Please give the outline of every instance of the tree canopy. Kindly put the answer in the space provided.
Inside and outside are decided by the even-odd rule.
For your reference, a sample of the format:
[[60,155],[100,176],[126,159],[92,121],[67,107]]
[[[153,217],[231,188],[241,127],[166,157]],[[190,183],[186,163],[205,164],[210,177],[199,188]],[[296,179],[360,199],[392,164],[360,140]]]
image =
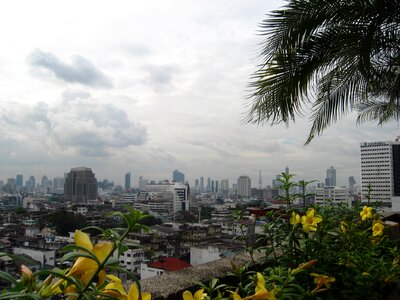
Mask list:
[[268,123],[272,125],[282,122],[288,124],[303,115],[306,107],[311,106],[312,112],[310,119],[312,126],[306,143],[349,112],[358,111],[358,122],[374,121],[380,124],[392,119],[399,120],[400,113],[400,0],[289,0],[286,6],[269,14],[268,18],[261,23],[261,32],[265,39],[262,45],[261,62],[258,70],[252,75],[250,102],[246,121],[261,124]]

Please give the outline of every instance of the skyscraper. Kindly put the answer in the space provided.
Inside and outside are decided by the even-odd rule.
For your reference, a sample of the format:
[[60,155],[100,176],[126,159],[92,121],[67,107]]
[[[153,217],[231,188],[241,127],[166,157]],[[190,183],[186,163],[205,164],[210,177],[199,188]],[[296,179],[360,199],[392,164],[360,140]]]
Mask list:
[[225,179],[221,180],[221,190],[224,194],[225,193],[229,191],[229,181],[228,179]]
[[204,177],[202,177],[204,176],[200,177],[200,192],[202,192],[203,194],[204,190]]
[[326,172],[325,186],[336,186],[336,170],[332,165]]
[[175,182],[179,182],[184,183],[185,179],[185,177],[184,173],[181,172],[177,170],[174,170],[173,173],[173,181]]
[[355,191],[355,186],[356,182],[354,178],[354,176],[350,176],[349,179],[349,191],[350,193],[354,193]]
[[57,177],[53,178],[53,192],[57,194],[63,194],[64,192],[65,178],[63,177]]
[[125,188],[126,190],[131,188],[131,173],[129,172],[128,171],[125,175]]
[[95,200],[97,197],[97,180],[95,177],[95,175],[90,168],[80,167],[72,168],[70,172],[66,176],[64,188],[65,193],[65,197],[67,201],[86,203],[89,200]]
[[23,186],[23,176],[22,174],[18,174],[17,176],[16,174],[16,184],[17,188],[19,188]]
[[246,197],[250,197],[251,193],[251,180],[248,176],[244,175],[242,175],[238,178],[237,183],[237,192],[239,196]]
[[397,197],[400,196],[400,143],[397,138],[396,141],[378,142],[364,142],[360,144],[361,152],[361,180],[362,194],[364,197],[369,193],[368,190],[370,186],[370,190],[371,201],[382,201],[382,205],[390,207],[392,206],[393,197]]
[[27,182],[29,185],[27,189],[28,189],[28,192],[33,192],[35,188],[36,184],[36,181],[34,176],[32,174],[29,178],[28,182]]

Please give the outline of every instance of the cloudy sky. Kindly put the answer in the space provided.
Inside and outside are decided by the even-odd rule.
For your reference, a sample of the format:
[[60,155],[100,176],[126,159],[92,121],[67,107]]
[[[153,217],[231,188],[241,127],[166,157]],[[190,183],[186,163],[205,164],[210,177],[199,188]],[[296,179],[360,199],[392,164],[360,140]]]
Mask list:
[[392,123],[381,127],[371,124],[356,126],[354,116],[350,116],[330,128],[320,137],[307,146],[303,146],[310,126],[305,117],[290,126],[259,127],[242,122],[246,109],[246,91],[251,73],[256,70],[258,53],[262,39],[258,34],[258,25],[268,12],[283,5],[283,1],[204,0],[200,1],[171,0],[167,1],[17,1],[2,2],[0,12],[0,36],[2,40],[0,54],[0,179],[4,180],[22,173],[25,181],[32,174],[39,180],[45,173],[48,177],[61,176],[73,167],[82,166],[91,167],[99,180],[106,178],[122,184],[124,173],[131,171],[135,186],[139,175],[153,180],[171,179],[173,169],[181,170],[191,182],[201,176],[218,180],[226,178],[232,183],[242,174],[250,175],[253,185],[258,185],[258,172],[262,171],[263,185],[270,184],[271,180],[287,166],[301,179],[324,179],[327,170],[332,164],[337,170],[338,184],[346,184],[348,176],[354,175],[358,181],[360,169],[359,145],[360,141],[393,140],[398,133],[398,124]]

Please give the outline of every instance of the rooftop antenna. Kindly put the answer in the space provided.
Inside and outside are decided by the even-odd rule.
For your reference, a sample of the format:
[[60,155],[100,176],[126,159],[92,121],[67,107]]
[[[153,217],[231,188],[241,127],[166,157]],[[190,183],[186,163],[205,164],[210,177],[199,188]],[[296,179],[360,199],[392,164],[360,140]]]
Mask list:
[[261,170],[259,170],[259,188],[261,191],[262,187],[262,179]]

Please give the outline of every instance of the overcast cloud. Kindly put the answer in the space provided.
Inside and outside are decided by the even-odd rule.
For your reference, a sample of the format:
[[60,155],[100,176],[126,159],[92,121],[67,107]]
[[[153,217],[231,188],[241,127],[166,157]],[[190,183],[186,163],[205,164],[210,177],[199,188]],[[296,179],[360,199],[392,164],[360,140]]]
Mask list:
[[393,122],[381,127],[371,123],[356,127],[355,115],[351,115],[332,126],[308,146],[304,146],[310,125],[307,121],[307,115],[289,126],[258,126],[242,123],[248,102],[246,92],[251,74],[256,70],[261,38],[258,34],[258,25],[269,12],[283,5],[284,1],[242,0],[203,1],[161,0],[141,2],[122,0],[116,4],[109,1],[60,1],[42,0],[39,5],[33,1],[26,1],[22,11],[19,2],[6,1],[0,11],[0,31],[2,38],[2,54],[0,58],[0,181],[23,173],[25,181],[32,174],[39,179],[45,174],[50,178],[62,175],[73,167],[82,166],[91,167],[99,180],[106,178],[122,183],[125,172],[132,172],[134,186],[140,176],[153,180],[171,179],[172,171],[178,168],[192,184],[199,176],[210,177],[215,180],[228,179],[232,185],[242,173],[251,176],[253,186],[257,186],[260,169],[264,187],[287,166],[301,179],[323,181],[330,166],[337,168],[338,184],[347,184],[348,176],[355,176],[358,183],[360,168],[359,142],[366,141],[393,140],[397,134],[398,124]]
[[53,54],[36,49],[29,56],[29,61],[33,67],[37,67],[46,69],[52,72],[57,78],[70,83],[79,83],[83,85],[96,87],[111,88],[112,84],[111,80],[91,62],[82,56],[77,55],[72,58],[72,62],[69,64],[63,62]]

